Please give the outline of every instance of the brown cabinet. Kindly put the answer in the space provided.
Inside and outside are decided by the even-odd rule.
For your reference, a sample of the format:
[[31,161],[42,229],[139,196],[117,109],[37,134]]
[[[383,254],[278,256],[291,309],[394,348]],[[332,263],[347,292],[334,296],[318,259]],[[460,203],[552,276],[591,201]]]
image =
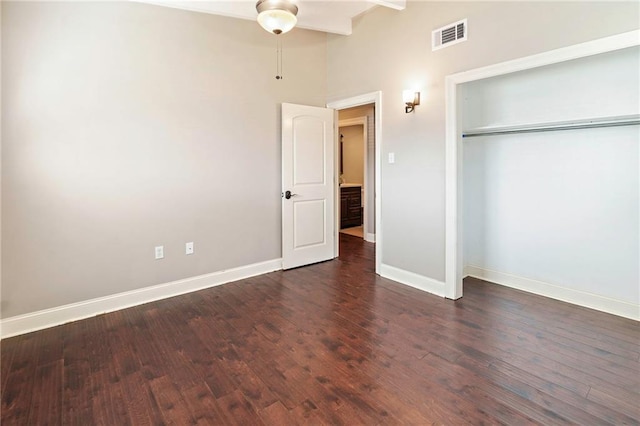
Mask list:
[[353,187],[340,187],[341,195],[341,205],[340,209],[341,215],[340,229],[362,225],[361,186],[355,186]]

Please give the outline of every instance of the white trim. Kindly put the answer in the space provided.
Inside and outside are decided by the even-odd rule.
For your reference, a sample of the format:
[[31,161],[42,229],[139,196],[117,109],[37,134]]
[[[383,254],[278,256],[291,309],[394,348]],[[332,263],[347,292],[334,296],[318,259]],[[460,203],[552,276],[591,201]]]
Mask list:
[[406,7],[406,0],[370,0],[371,2],[372,3],[390,8],[396,10],[400,11],[405,9]]
[[359,125],[366,126],[367,116],[360,116],[362,117],[357,117],[349,119],[339,120],[339,127],[343,127]]
[[467,265],[464,269],[464,275],[492,282],[493,283],[566,302],[620,316],[638,321],[640,320],[640,305],[610,298],[545,282],[487,269],[471,265]]
[[[338,110],[374,103],[375,125],[375,231],[376,235],[375,258],[375,268],[376,274],[381,274],[382,243],[382,226],[381,201],[382,197],[381,186],[381,168],[382,146],[383,142],[382,135],[382,91],[377,91],[349,98],[328,102],[326,107]],[[336,257],[338,252],[336,251]]]
[[635,30],[624,33],[578,44],[541,53],[458,73],[447,76],[446,79],[454,81],[458,84],[497,76],[554,64],[622,49],[640,45],[640,30]]
[[376,237],[375,233],[364,233],[364,239],[365,241],[375,243],[376,241]]
[[446,113],[445,182],[445,206],[446,210],[445,219],[445,294],[447,298],[456,299],[462,297],[462,249],[463,245],[462,236],[462,215],[457,213],[462,193],[461,183],[462,169],[461,164],[462,150],[460,134],[462,129],[458,126],[457,95],[457,85],[469,82],[576,59],[613,51],[640,45],[640,29],[628,32],[518,59],[450,75],[445,78]]
[[341,192],[339,189],[339,181],[340,171],[339,162],[340,160],[338,152],[340,141],[339,118],[339,112],[334,109],[334,129],[335,127],[334,136],[334,174],[334,258],[339,257],[339,245],[340,220]]
[[463,295],[462,280],[462,274],[457,270],[461,263],[458,258],[462,245],[461,238],[463,234],[460,228],[462,220],[458,221],[458,202],[463,190],[457,186],[462,183],[462,179],[458,180],[459,173],[458,164],[462,155],[458,156],[460,142],[457,133],[457,112],[456,107],[457,85],[447,76],[445,80],[446,115],[445,171],[445,297],[456,300]]
[[445,283],[411,272],[388,265],[382,263],[381,268],[381,276],[383,277],[411,287],[439,296],[444,298],[444,291]]
[[159,300],[216,286],[227,283],[275,271],[282,269],[282,259],[274,259],[272,260],[239,267],[143,288],[93,299],[7,318],[0,320],[0,338],[5,338],[55,326],[70,322]]

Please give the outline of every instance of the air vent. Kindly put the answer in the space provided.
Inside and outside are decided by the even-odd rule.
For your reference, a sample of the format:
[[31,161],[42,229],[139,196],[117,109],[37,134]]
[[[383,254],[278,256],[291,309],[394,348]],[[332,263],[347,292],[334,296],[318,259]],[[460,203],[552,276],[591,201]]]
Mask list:
[[467,20],[466,19],[450,24],[435,30],[432,33],[432,50],[437,50],[467,40]]

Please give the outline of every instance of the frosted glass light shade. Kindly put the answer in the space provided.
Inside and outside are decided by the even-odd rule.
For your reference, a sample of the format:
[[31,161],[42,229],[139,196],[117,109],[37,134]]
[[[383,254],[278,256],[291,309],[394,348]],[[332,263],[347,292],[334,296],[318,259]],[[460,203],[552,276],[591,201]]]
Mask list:
[[403,101],[405,104],[408,103],[413,103],[415,99],[415,93],[417,93],[413,90],[404,90],[403,93]]
[[267,31],[276,34],[286,33],[295,27],[297,20],[296,16],[287,11],[279,10],[269,10],[259,14],[257,19],[259,24]]
[[256,4],[256,8],[259,13],[257,19],[258,23],[267,31],[277,35],[285,33],[294,28],[297,22],[296,15],[299,9],[293,4],[286,0],[261,0]]
[[420,105],[420,93],[412,90],[403,90],[403,101],[405,104],[405,112],[408,113],[415,111],[415,106]]

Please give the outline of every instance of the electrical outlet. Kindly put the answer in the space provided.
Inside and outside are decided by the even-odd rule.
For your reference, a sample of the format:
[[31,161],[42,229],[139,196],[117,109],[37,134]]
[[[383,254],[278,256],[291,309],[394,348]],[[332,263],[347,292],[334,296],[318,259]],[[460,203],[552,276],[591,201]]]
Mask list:
[[187,255],[194,254],[194,243],[192,242],[187,242],[185,245],[185,254]]
[[165,258],[164,257],[164,247],[162,246],[156,246],[155,249],[155,258],[156,260]]
[[395,162],[395,153],[391,152],[389,153],[388,154],[388,163],[390,164],[394,164]]

